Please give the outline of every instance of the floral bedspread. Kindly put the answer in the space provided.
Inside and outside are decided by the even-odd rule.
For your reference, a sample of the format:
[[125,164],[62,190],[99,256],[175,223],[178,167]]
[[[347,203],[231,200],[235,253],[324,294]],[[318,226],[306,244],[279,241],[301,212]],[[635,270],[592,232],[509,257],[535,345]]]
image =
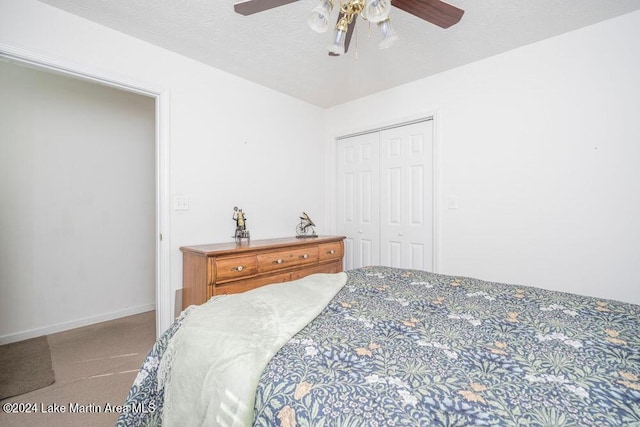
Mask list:
[[[254,426],[379,426],[383,425],[446,426],[496,425],[501,426],[640,426],[640,306],[522,286],[499,284],[473,279],[382,267],[368,267],[347,272],[349,280],[324,311],[280,349],[267,366],[257,389]],[[182,315],[152,348],[128,396],[117,426],[162,426],[163,373],[158,371],[166,344],[188,314]]]
[[472,279],[381,267],[369,267],[348,272],[349,280],[323,313],[285,345],[271,361],[264,373],[257,392],[254,426],[374,426],[389,425],[444,426],[494,425],[511,426],[607,426],[640,425],[640,306],[521,286],[498,284]]
[[163,382],[159,376],[159,369],[160,363],[171,338],[177,331],[191,310],[187,308],[159,338],[147,355],[128,393],[115,427],[149,427],[162,425],[162,413],[164,405],[164,391]]

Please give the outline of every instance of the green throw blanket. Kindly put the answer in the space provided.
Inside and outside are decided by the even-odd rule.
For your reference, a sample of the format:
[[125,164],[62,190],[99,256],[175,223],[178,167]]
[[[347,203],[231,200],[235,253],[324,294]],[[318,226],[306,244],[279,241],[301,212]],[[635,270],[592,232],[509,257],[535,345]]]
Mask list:
[[256,388],[263,370],[269,361],[288,340],[317,316],[346,282],[347,277],[345,273],[331,274],[315,274],[296,281],[266,286],[245,293],[215,297],[205,304],[191,309],[182,326],[170,341],[160,367],[159,377],[164,377],[165,396],[163,425],[167,427],[176,426],[248,426],[252,424]]

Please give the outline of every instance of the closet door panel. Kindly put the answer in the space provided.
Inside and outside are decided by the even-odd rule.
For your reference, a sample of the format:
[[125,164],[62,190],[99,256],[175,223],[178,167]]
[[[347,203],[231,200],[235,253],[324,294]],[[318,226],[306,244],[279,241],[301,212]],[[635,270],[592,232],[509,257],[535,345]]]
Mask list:
[[423,270],[432,270],[426,267],[427,260],[425,253],[425,245],[421,244],[411,244],[409,247],[411,263],[411,268]]
[[374,246],[377,246],[372,239],[364,238],[359,238],[359,244],[360,246],[358,251],[355,251],[359,257],[358,262],[358,266],[365,266],[374,265],[374,256],[373,251]]
[[379,189],[379,138],[377,132],[353,137],[338,141],[338,233],[347,236],[345,248],[345,270],[370,265],[378,265],[380,260],[379,233],[380,204]]
[[358,182],[359,187],[354,195],[355,198],[360,198],[357,201],[357,208],[359,213],[358,222],[360,224],[369,226],[377,224],[378,219],[373,217],[377,215],[377,208],[374,204],[374,192],[376,191],[374,183],[375,179],[373,170],[366,170],[359,173]]
[[[354,239],[351,237],[346,237],[344,241],[344,256],[343,260],[344,264],[344,270],[348,270],[353,269],[355,264],[354,255]],[[339,234],[343,235],[346,234],[342,232]]]
[[380,131],[380,157],[381,191],[381,227],[380,234],[382,251],[381,256],[381,264],[397,267],[432,270],[433,250],[433,232],[432,228],[433,194],[433,147],[432,122],[428,121]]
[[402,174],[401,168],[397,167],[386,169],[386,183],[383,187],[386,192],[383,196],[383,200],[387,201],[384,205],[384,207],[387,211],[387,217],[390,224],[397,225],[402,225],[402,203],[401,196]]
[[351,224],[355,223],[355,204],[353,198],[354,193],[355,195],[355,176],[353,172],[349,172],[344,174],[343,191],[344,199],[342,204],[343,210],[343,217],[345,222]]
[[425,165],[417,165],[411,167],[409,171],[409,193],[408,198],[409,208],[408,212],[409,214],[408,223],[413,226],[423,226],[425,223],[425,191],[429,191],[424,188],[425,178]]
[[399,267],[403,264],[402,261],[402,251],[401,242],[397,241],[389,241],[385,242],[386,248],[387,253],[385,258],[389,260],[388,266],[395,267]]

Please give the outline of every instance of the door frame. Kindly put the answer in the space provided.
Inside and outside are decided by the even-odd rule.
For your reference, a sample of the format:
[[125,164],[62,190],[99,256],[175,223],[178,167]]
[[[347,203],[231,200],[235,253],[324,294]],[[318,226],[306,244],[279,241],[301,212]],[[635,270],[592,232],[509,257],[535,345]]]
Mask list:
[[328,200],[332,214],[329,218],[333,218],[332,225],[333,233],[337,232],[338,204],[337,178],[338,170],[338,151],[337,147],[341,139],[357,136],[369,133],[379,132],[385,130],[431,120],[433,124],[432,171],[433,182],[432,187],[433,200],[432,211],[433,242],[432,245],[432,264],[434,273],[440,273],[440,232],[439,228],[440,220],[439,212],[440,200],[440,161],[439,157],[440,145],[440,141],[438,127],[439,123],[438,112],[437,111],[421,114],[395,121],[388,122],[380,124],[372,124],[351,132],[340,133],[333,138],[333,143],[330,147],[330,152],[329,156],[332,160],[332,167],[329,176],[328,188],[331,188],[333,196],[328,198]]
[[155,289],[156,325],[156,335],[158,336],[169,327],[173,319],[170,279],[170,196],[169,179],[170,91],[145,82],[130,81],[122,77],[94,70],[63,60],[46,56],[40,53],[0,43],[0,57],[12,62],[50,71],[78,79],[103,85],[155,99],[155,163],[156,221],[155,266],[156,280]]

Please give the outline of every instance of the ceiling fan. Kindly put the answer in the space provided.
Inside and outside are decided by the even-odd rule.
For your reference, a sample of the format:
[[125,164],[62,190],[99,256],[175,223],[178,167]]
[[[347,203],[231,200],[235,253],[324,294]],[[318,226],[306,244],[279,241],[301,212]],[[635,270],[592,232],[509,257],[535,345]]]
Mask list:
[[[322,33],[327,31],[329,24],[329,17],[335,2],[339,2],[339,14],[331,42],[328,48],[330,56],[338,56],[347,52],[358,15],[378,26],[383,38],[379,46],[383,48],[389,47],[398,37],[391,25],[389,14],[392,5],[442,28],[447,28],[459,22],[465,11],[440,0],[319,0],[318,6],[313,9],[309,15],[308,24],[314,31]],[[299,0],[246,0],[233,5],[235,12],[247,16],[298,1]]]

